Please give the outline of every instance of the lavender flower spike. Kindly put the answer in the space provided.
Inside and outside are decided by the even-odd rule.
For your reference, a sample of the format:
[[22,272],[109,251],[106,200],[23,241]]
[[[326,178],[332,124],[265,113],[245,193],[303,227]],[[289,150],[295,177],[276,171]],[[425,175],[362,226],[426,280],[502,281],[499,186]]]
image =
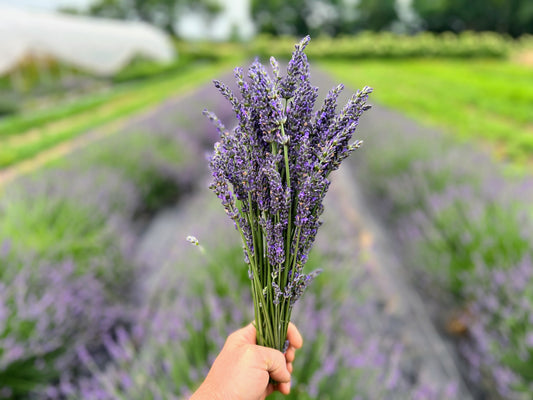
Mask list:
[[236,68],[234,73],[239,91],[236,95],[223,83],[215,80],[215,86],[231,104],[238,122],[233,130],[226,129],[215,115],[206,111],[206,115],[216,126],[220,136],[210,160],[213,181],[210,187],[220,199],[225,210],[241,236],[253,294],[258,344],[282,350],[286,344],[287,329],[293,306],[320,271],[306,274],[303,270],[321,222],[320,217],[324,208],[322,203],[330,184],[329,174],[338,168],[343,160],[362,144],[362,140],[351,141],[362,114],[371,107],[366,102],[373,89],[366,87],[356,92],[338,114],[336,114],[337,98],[344,87],[340,85],[330,91],[321,108],[314,112],[318,89],[311,85],[309,63],[304,51],[310,40],[309,35],[296,45],[284,77],[275,58],[270,60],[273,76],[257,60],[250,66],[246,75],[242,68]]

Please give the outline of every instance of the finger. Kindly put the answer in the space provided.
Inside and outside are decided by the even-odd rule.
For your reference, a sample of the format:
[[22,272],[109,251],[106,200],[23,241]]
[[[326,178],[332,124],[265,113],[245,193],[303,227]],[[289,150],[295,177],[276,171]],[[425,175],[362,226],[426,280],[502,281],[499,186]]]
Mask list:
[[287,362],[293,362],[295,358],[295,354],[296,350],[293,346],[290,346],[287,350],[285,354],[285,359],[286,357]]
[[287,370],[290,371],[288,372],[292,374],[293,370],[293,365],[290,361],[288,364],[287,362]]
[[273,384],[269,384],[266,389],[265,392],[265,396],[266,394],[265,398],[271,394],[276,390]]
[[282,393],[282,394],[287,395],[290,393],[290,389],[291,387],[290,382],[285,382],[287,383],[281,383],[277,385],[277,390]]
[[301,335],[295,325],[291,322],[288,327],[287,338],[292,346],[296,348],[297,349],[302,347],[303,343],[303,339]]
[[287,368],[285,356],[281,352],[277,350],[261,346],[256,346],[257,351],[258,349],[258,354],[264,364],[265,369],[270,375],[272,379],[278,382],[286,382],[290,381],[290,374]]

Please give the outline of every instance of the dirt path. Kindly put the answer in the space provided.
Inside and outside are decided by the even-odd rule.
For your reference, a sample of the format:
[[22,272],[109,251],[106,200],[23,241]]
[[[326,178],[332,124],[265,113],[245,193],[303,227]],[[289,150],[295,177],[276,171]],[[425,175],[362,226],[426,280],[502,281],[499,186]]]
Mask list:
[[365,264],[379,295],[384,300],[386,320],[396,322],[390,327],[405,347],[404,360],[408,368],[416,370],[421,381],[434,382],[435,387],[445,387],[450,381],[459,383],[457,398],[466,400],[472,398],[461,377],[457,361],[453,355],[453,350],[442,338],[434,327],[423,300],[411,286],[407,278],[408,274],[395,251],[385,227],[381,225],[369,209],[364,198],[360,192],[349,164],[339,170],[334,178],[329,200],[332,204],[325,205],[340,214],[336,222],[349,225],[345,229],[353,239],[358,241],[364,252],[367,260]]

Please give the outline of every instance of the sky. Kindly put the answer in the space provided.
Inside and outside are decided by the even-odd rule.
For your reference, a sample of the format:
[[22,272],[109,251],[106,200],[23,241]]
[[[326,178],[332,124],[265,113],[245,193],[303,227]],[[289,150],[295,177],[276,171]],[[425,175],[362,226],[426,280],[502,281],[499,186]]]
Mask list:
[[61,6],[85,7],[93,0],[0,0],[0,4],[12,5],[13,6],[28,8],[42,10],[53,10]]

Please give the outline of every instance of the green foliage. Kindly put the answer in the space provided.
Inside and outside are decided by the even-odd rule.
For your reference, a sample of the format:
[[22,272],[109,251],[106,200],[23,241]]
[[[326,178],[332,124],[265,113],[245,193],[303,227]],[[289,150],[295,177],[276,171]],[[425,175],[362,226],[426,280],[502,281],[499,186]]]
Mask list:
[[125,6],[125,2],[118,0],[99,0],[98,2],[94,2],[89,6],[88,13],[95,16],[107,18],[120,19],[126,19],[128,15],[127,10]]
[[0,118],[4,117],[8,115],[15,114],[19,111],[19,106],[18,102],[13,99],[6,98],[4,97],[0,97]]
[[252,15],[261,32],[275,35],[286,34],[298,35],[303,36],[311,32],[310,26],[308,25],[306,17],[310,12],[310,5],[303,0],[296,0],[288,1],[278,0],[270,1],[252,0]]
[[509,34],[516,37],[533,31],[533,4],[528,0],[470,0],[467,5],[463,0],[413,0],[413,7],[423,21],[424,28],[435,32],[452,31],[459,32],[464,30],[483,31],[493,31]]
[[[500,35],[486,32],[480,33],[466,32],[459,34],[446,33],[442,34],[422,33],[411,36],[384,32],[380,33],[365,32],[352,36],[342,36],[337,38],[321,37],[313,38],[313,44],[306,52],[311,60],[324,59],[366,59],[425,58],[505,58],[512,48],[513,44],[510,40]],[[250,48],[251,54],[266,57],[273,55],[278,58],[288,57],[285,49],[296,39],[289,36],[274,37],[263,35],[255,39]]]
[[[26,191],[25,185],[10,187],[3,195],[0,202],[0,243],[4,240],[12,240],[12,257],[20,261],[19,267],[25,266],[25,262],[34,262],[31,260],[58,262],[71,259],[78,269],[78,273],[82,274],[100,254],[105,254],[108,259],[101,267],[98,273],[104,282],[113,282],[121,273],[123,261],[118,250],[119,244],[114,233],[106,223],[106,214],[97,209],[97,204],[81,204],[76,195],[67,197],[64,193],[54,193],[54,184],[45,184],[30,196]],[[105,199],[111,202],[107,207],[120,208],[121,201],[119,193],[111,193]],[[103,169],[95,183],[104,181],[110,174]],[[47,175],[43,174],[40,179],[47,180]],[[111,270],[106,266],[110,264],[115,265]],[[86,187],[85,191],[91,191],[91,187]]]
[[112,81],[117,84],[126,82],[146,80],[147,79],[152,79],[157,76],[159,78],[161,77],[179,73],[186,73],[189,67],[193,67],[190,63],[191,60],[180,54],[178,59],[168,64],[162,64],[157,62],[146,60],[136,60],[112,77]]
[[217,0],[99,0],[92,3],[88,10],[88,14],[103,17],[121,19],[138,19],[157,26],[174,36],[178,36],[176,28],[179,21],[179,16],[183,11],[191,9],[204,14],[209,18],[217,14],[222,10],[221,6]]
[[[76,156],[81,169],[91,170],[95,165],[106,167],[118,172],[129,181],[133,182],[140,194],[142,207],[136,212],[151,214],[165,206],[176,201],[184,190],[188,189],[185,185],[192,185],[189,178],[178,175],[187,173],[187,165],[192,165],[192,154],[187,152],[184,145],[174,138],[161,135],[153,135],[149,132],[133,132],[128,134],[127,141],[122,137],[110,137],[98,146],[92,146]],[[122,149],[119,155],[117,149]]]
[[55,357],[62,351],[58,350],[47,354],[45,357],[33,357],[11,363],[8,367],[0,371],[0,382],[11,389],[11,400],[17,400],[27,399],[26,395],[37,385],[45,384],[57,378],[57,372],[54,367],[53,363]]
[[7,116],[0,120],[0,140],[8,136],[18,134],[35,127],[41,126],[51,122],[65,118],[83,111],[87,111],[104,103],[109,100],[109,94],[94,94],[79,99],[74,102],[62,104],[48,109],[32,111],[31,113],[21,113],[17,115]]
[[[516,265],[528,253],[530,244],[527,238],[523,236],[520,229],[522,224],[518,204],[511,204],[505,207],[500,203],[481,198],[483,193],[473,193],[463,197],[452,198],[446,206],[438,209],[432,209],[428,203],[430,199],[421,197],[423,209],[431,226],[426,227],[426,237],[416,246],[417,260],[421,260],[429,269],[433,269],[432,273],[437,274],[447,271],[445,279],[448,290],[458,298],[465,299],[465,287],[469,284],[477,284],[471,278],[469,283],[465,282],[465,276],[471,276],[474,272],[475,264],[481,264],[490,269]],[[438,192],[433,192],[432,196],[438,196]],[[412,205],[411,212],[415,209],[416,205]],[[451,189],[447,187],[445,191]]]
[[393,22],[398,20],[398,18],[395,7],[396,0],[360,0],[357,8],[359,16],[358,21],[356,25],[358,30],[379,31],[387,29],[390,29]]
[[225,42],[215,43],[207,41],[186,41],[176,40],[175,44],[179,57],[183,57],[196,62],[212,62],[231,61],[234,65],[241,58],[245,49],[242,44],[235,42]]
[[344,34],[351,34],[365,30],[375,31],[390,28],[393,22],[398,20],[393,0],[364,0],[357,2],[338,0],[321,0],[312,2],[301,0],[282,1],[278,0],[270,1],[252,0],[252,15],[260,33],[279,36],[284,35],[304,36],[310,33],[312,37],[326,34],[332,36]]
[[19,195],[5,197],[1,213],[2,221],[0,236],[5,237],[17,237],[14,251],[22,255],[31,252],[35,252],[38,258],[59,259],[71,257],[77,260],[81,260],[98,250],[100,246],[106,247],[110,237],[102,231],[103,223],[102,217],[70,201],[62,199],[48,199],[44,197],[29,198]]

